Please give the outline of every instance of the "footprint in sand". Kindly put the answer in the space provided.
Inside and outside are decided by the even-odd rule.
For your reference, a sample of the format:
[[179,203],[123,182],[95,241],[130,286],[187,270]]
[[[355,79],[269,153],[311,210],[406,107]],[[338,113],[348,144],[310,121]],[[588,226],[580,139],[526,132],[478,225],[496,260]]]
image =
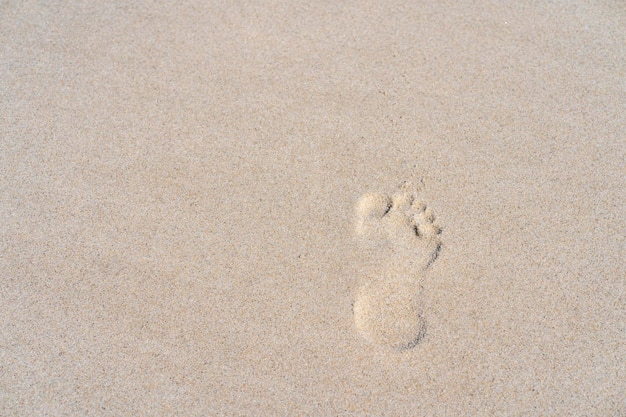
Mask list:
[[440,233],[441,229],[436,225],[433,211],[415,197],[414,193],[406,191],[406,184],[403,189],[392,195],[373,193],[366,193],[358,201],[355,208],[356,214],[355,228],[357,236],[368,250],[367,254],[377,266],[369,275],[359,290],[354,305],[355,326],[364,338],[372,342],[399,350],[409,349],[418,344],[425,334],[426,324],[421,311],[421,284],[424,273],[435,260],[441,249]]

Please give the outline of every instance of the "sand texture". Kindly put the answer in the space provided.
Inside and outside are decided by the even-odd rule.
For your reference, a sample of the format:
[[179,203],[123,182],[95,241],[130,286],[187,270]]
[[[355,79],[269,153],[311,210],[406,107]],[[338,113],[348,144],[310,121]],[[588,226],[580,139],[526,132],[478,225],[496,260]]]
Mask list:
[[250,1],[7,1],[0,2],[0,416],[626,416],[626,6],[623,1]]

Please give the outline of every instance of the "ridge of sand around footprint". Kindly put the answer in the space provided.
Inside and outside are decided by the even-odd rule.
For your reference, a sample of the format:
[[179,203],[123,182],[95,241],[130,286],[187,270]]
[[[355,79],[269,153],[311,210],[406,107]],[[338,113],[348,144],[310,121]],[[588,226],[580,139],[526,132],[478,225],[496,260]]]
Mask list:
[[370,342],[397,350],[405,350],[416,346],[426,333],[426,324],[421,307],[421,297],[420,282],[425,272],[437,257],[441,248],[440,234],[441,230],[435,223],[434,212],[409,192],[400,191],[392,195],[376,193],[366,193],[357,202],[355,206],[356,217],[355,230],[362,243],[370,248],[370,256],[378,258],[382,267],[375,275],[369,277],[359,290],[354,305],[354,314],[355,326],[361,335]]

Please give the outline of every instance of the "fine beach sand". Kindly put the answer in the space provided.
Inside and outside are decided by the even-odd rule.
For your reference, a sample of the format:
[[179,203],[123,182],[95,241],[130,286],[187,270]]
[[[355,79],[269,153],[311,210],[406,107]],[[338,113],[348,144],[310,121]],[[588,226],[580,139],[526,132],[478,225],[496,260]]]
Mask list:
[[127,2],[0,1],[0,416],[626,416],[626,6],[621,1],[488,2],[359,1]]

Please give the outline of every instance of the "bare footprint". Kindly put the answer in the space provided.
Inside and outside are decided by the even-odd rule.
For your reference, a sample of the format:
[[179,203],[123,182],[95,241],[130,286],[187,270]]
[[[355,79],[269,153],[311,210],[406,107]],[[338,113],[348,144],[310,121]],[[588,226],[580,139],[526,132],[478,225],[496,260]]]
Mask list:
[[368,256],[372,257],[372,264],[378,265],[360,288],[354,304],[355,326],[364,338],[377,344],[400,350],[409,349],[418,344],[425,334],[426,324],[421,311],[420,292],[421,280],[429,266],[436,260],[441,248],[440,229],[435,222],[433,211],[415,197],[413,192],[399,191],[392,195],[373,193],[366,193],[357,201],[355,209],[356,213],[355,226],[356,234],[369,250]]

